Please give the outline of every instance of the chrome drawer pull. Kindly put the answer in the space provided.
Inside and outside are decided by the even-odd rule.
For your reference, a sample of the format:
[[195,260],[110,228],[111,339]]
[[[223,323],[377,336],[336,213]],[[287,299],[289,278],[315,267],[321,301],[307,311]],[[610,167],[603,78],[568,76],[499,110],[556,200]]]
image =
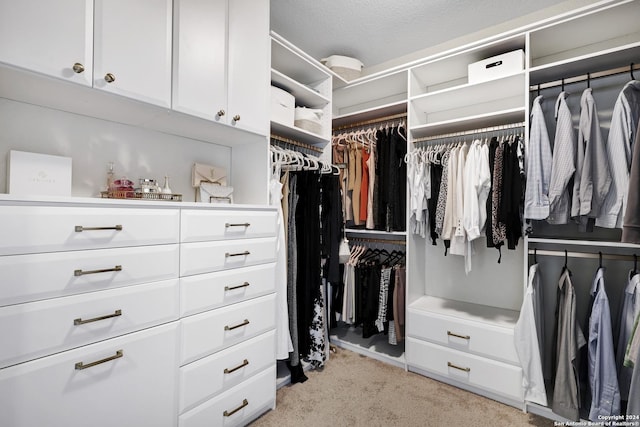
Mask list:
[[462,335],[454,333],[450,331],[447,331],[447,335],[450,336],[459,338],[469,340],[470,338],[470,336],[468,335]]
[[252,224],[248,223],[226,223],[225,226],[226,228],[235,227],[248,227]]
[[122,225],[114,225],[116,226],[108,227],[93,227],[75,226],[75,232],[91,231],[96,230],[115,230],[120,231],[124,228],[123,227]]
[[243,251],[245,252],[233,253],[225,253],[225,257],[231,257],[242,256],[246,256],[250,255],[250,251]]
[[234,372],[248,365],[249,363],[250,362],[246,359],[244,359],[242,364],[230,369],[229,368],[225,368],[224,371],[225,374],[229,374]]
[[241,323],[239,324],[234,326],[230,326],[226,325],[224,328],[225,331],[228,331],[233,330],[247,325],[251,322],[247,319],[246,319]]
[[122,310],[118,309],[112,314],[102,316],[84,320],[80,318],[74,319],[74,325],[80,325],[107,319],[117,317],[122,315]]
[[243,284],[234,286],[225,286],[225,291],[229,291],[250,286],[250,283],[248,282],[244,282]]
[[449,367],[460,370],[466,372],[470,372],[471,369],[467,367],[465,368],[458,366],[450,362],[447,362],[448,367]]
[[107,362],[123,357],[123,350],[117,350],[115,355],[96,361],[86,364],[82,363],[84,362],[79,362],[75,364],[75,369],[78,370],[82,370]]
[[82,269],[74,270],[74,276],[81,276],[90,274],[94,274],[108,272],[113,272],[122,271],[122,267],[121,265],[117,265],[113,268],[105,269],[92,270],[84,271]]
[[229,417],[231,416],[245,407],[249,404],[247,399],[243,399],[243,401],[241,405],[235,409],[231,411],[224,410],[223,414],[225,417]]

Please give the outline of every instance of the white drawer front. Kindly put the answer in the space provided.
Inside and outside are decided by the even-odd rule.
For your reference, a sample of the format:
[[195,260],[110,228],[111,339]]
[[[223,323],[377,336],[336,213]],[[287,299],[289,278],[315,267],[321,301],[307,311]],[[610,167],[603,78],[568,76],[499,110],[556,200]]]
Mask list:
[[[177,418],[177,406],[175,396],[177,385],[176,367],[177,363],[177,322],[164,325],[87,346],[5,369],[0,370],[0,411],[3,425],[14,427],[53,426],[78,427],[94,426],[98,427],[137,426],[173,427]],[[76,364],[81,363],[85,365],[110,358],[114,358],[84,369],[77,369]],[[117,358],[119,350],[123,356]]]
[[275,331],[271,331],[182,367],[180,373],[179,412],[182,413],[208,400],[219,393],[239,384],[257,373],[275,364]]
[[168,279],[177,278],[179,271],[179,245],[168,245],[146,246],[137,247],[49,253],[9,256],[0,256],[0,306],[108,289]]
[[199,274],[272,262],[276,261],[276,238],[269,238],[193,243],[185,243],[181,245],[180,266],[180,276]]
[[180,293],[181,315],[186,316],[191,315],[215,308],[243,301],[270,293],[275,292],[275,263],[254,266],[186,277],[180,279]]
[[179,427],[201,427],[222,426],[226,427],[244,425],[275,404],[275,393],[276,365],[264,371],[225,393],[208,401],[203,404],[180,416],[179,421]]
[[[0,206],[0,248],[0,255],[6,255],[87,249],[178,243],[179,235],[179,209],[134,209],[120,208]],[[106,228],[96,230],[91,228]]]
[[520,401],[523,401],[522,380],[522,370],[518,367],[434,344],[414,339],[408,337],[406,351],[407,365],[423,369],[469,385],[481,388],[506,397]]
[[183,365],[268,331],[275,327],[275,294],[269,295],[185,318],[181,320],[182,325],[181,342],[182,355],[181,360]]
[[84,345],[177,319],[179,315],[178,290],[178,279],[172,280],[47,300],[3,307],[0,311],[0,367],[22,362],[38,357]]
[[490,325],[418,310],[409,308],[407,318],[407,336],[427,340],[460,350],[487,356],[494,359],[501,360],[519,365],[519,360],[516,353],[514,341],[514,329]]
[[202,209],[194,210],[183,209],[181,213],[181,242],[197,242],[201,241],[269,237],[276,235],[277,227],[277,210],[254,211],[206,210]]

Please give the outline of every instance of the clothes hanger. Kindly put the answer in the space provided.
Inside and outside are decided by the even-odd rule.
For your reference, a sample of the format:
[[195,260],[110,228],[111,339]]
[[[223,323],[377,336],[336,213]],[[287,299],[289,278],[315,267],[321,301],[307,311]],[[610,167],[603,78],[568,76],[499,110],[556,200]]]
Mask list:
[[599,268],[601,269],[603,266],[602,262],[603,258],[602,252],[600,251],[598,252],[599,256]]

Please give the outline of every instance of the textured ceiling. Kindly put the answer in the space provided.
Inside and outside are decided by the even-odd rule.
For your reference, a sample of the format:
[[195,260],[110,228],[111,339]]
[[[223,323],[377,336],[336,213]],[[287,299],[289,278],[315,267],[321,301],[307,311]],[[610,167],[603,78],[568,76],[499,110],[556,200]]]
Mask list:
[[271,0],[271,29],[318,60],[333,54],[345,55],[358,58],[368,67],[386,62],[399,57],[521,17],[558,4],[557,0]]

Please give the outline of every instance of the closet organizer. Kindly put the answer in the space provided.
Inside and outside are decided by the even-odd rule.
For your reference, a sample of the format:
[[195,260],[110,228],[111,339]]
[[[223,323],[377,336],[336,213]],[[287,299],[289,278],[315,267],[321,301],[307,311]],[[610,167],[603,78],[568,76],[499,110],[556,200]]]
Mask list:
[[[589,419],[611,412],[636,411],[633,384],[620,366],[625,358],[632,363],[634,352],[627,354],[621,333],[632,328],[634,313],[628,316],[631,297],[637,292],[634,256],[640,254],[636,239],[637,190],[631,190],[638,173],[634,165],[638,119],[636,105],[629,101],[634,92],[640,59],[640,35],[635,17],[640,14],[640,1],[603,1],[423,58],[349,82],[337,82],[333,98],[334,125],[407,110],[407,220],[406,231],[407,303],[405,368],[558,421]],[[524,158],[516,157],[522,183],[512,235],[491,225],[492,234],[505,237],[501,252],[492,247],[485,230],[474,243],[476,253],[467,258],[458,255],[457,242],[446,249],[439,226],[437,205],[434,190],[442,190],[442,175],[454,149],[476,153],[475,139],[484,157],[484,146],[492,147],[492,138],[509,140],[508,133],[524,142]],[[567,383],[592,392],[588,402],[571,387],[557,390],[558,366],[570,367],[565,344],[557,342],[556,306],[574,308],[575,316],[560,316],[561,321],[579,327],[589,345],[572,344],[577,349],[594,348],[615,357],[616,367],[603,369],[600,382],[618,380],[619,395],[607,398],[581,374],[574,381],[561,370]],[[468,64],[517,50],[523,51],[522,69],[480,80],[470,78]],[[613,340],[589,341],[589,328],[598,326],[612,331]],[[450,224],[453,239],[458,225],[468,225],[473,236],[478,234],[463,209],[460,224]],[[484,191],[466,200],[464,191],[452,201],[481,205]],[[491,192],[499,180],[490,163],[490,188]],[[548,137],[546,149],[539,149],[542,128]],[[608,144],[617,135],[625,135],[624,143]],[[620,121],[617,109],[630,115]],[[368,349],[373,358],[379,356],[377,348]],[[494,220],[493,212],[485,211],[487,221]],[[610,327],[607,322],[605,300],[609,306]],[[500,128],[517,123],[514,129]],[[487,193],[487,203],[495,198]]]

